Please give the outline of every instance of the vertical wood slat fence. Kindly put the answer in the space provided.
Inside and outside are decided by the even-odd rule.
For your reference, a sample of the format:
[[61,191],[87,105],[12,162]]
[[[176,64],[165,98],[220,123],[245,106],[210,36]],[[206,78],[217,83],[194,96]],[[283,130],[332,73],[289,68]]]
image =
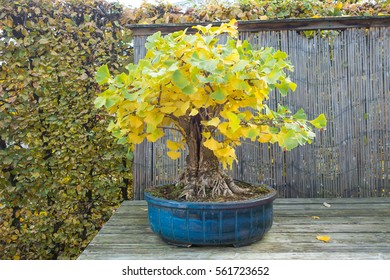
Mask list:
[[[318,132],[314,144],[299,147],[290,152],[283,152],[277,145],[268,145],[247,141],[236,150],[238,161],[231,172],[234,178],[253,183],[263,183],[276,187],[280,197],[362,197],[390,196],[390,17],[377,17],[375,18],[339,18],[273,21],[252,21],[239,23],[240,37],[249,41],[257,48],[270,46],[288,53],[295,70],[290,76],[293,81],[297,83],[297,91],[282,99],[277,93],[270,94],[269,106],[275,108],[279,102],[288,105],[293,112],[303,107],[310,119],[323,112],[328,120],[327,130]],[[168,133],[163,139],[155,143],[144,142],[136,147],[133,166],[134,200],[143,199],[143,191],[145,187],[159,185],[173,182],[183,166],[185,159],[184,153],[178,160],[172,161],[166,155],[165,140],[174,136]],[[159,30],[166,34],[192,25],[149,25],[147,26],[128,26],[134,30],[134,49],[136,62],[145,55],[145,46],[146,37]]]

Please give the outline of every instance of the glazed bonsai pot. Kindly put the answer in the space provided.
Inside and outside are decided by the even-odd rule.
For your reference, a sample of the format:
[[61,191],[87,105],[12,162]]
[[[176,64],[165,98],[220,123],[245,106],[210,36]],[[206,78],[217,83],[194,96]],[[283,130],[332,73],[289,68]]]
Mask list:
[[179,246],[187,246],[196,245],[200,246],[221,245],[232,245],[236,247],[247,245],[260,240],[271,228],[273,221],[273,203],[277,194],[274,189],[270,188],[270,192],[266,195],[257,199],[229,202],[192,202],[167,200],[155,197],[145,191],[145,198],[148,204],[148,218],[149,224],[153,232],[159,235],[165,242]]

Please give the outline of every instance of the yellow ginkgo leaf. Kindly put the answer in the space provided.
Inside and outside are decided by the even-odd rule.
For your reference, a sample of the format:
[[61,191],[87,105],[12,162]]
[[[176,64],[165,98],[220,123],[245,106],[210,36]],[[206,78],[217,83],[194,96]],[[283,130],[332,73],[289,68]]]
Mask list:
[[195,109],[192,109],[189,115],[190,116],[194,116],[198,114],[200,112],[198,110],[194,108]]
[[140,135],[133,133],[129,133],[127,137],[129,142],[134,144],[138,144],[143,143],[141,142],[145,139],[145,135]]
[[258,140],[261,143],[267,143],[271,141],[272,137],[272,135],[271,134],[267,134],[261,133]]
[[157,129],[155,130],[151,133],[147,135],[147,140],[151,142],[155,142],[156,141],[165,135],[162,129]]
[[168,148],[168,149],[172,150],[176,150],[180,149],[182,145],[181,144],[181,143],[174,142],[170,140],[168,140],[167,139],[166,144]]
[[166,114],[170,114],[176,111],[177,109],[178,108],[173,106],[170,106],[166,107],[162,107],[161,106],[160,111]]
[[221,120],[217,117],[212,118],[209,122],[208,120],[207,125],[217,127],[219,125],[220,121]]
[[317,240],[321,241],[326,242],[326,243],[330,241],[331,238],[328,236],[322,236],[320,235],[316,237],[317,239]]
[[129,116],[128,118],[129,122],[129,126],[136,128],[142,127],[143,123],[140,118],[139,118],[136,116]]
[[207,139],[209,139],[211,137],[211,133],[209,132],[202,132],[202,136]]
[[181,154],[180,152],[172,151],[168,151],[167,154],[172,160],[175,160],[179,158]]
[[187,113],[186,112],[188,109],[190,105],[190,101],[186,101],[188,102],[184,102],[180,107],[180,108],[183,113]]
[[212,137],[207,140],[203,142],[203,145],[209,149],[213,151],[218,149],[221,148],[221,144],[213,138]]

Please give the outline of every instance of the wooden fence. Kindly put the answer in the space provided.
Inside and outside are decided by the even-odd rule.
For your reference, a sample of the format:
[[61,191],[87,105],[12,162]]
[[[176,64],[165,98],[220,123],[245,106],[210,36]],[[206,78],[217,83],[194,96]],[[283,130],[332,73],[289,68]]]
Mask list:
[[[264,183],[275,187],[281,197],[361,197],[390,196],[390,17],[358,18],[345,18],[307,19],[239,22],[240,39],[246,39],[256,47],[270,46],[288,53],[295,70],[290,76],[293,81],[297,83],[297,90],[282,101],[277,92],[271,95],[268,106],[275,107],[278,103],[287,104],[293,112],[302,107],[311,119],[324,112],[328,120],[327,130],[318,133],[314,144],[299,147],[290,152],[283,152],[277,145],[266,145],[248,141],[237,150],[238,163],[231,172],[236,179],[254,183]],[[166,156],[165,138],[155,143],[144,143],[136,147],[133,168],[134,190],[134,199],[143,199],[143,191],[146,186],[163,184],[173,182],[185,162],[183,156],[174,162]],[[145,55],[144,45],[147,36],[159,30],[164,33],[169,33],[192,25],[138,25],[128,27],[134,30],[134,45],[136,62]]]

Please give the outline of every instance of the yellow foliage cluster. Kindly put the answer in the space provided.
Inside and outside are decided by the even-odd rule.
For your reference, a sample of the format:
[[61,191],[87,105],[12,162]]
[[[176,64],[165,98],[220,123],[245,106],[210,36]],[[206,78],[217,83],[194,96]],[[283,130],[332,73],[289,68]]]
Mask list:
[[[224,167],[231,166],[236,159],[235,149],[245,137],[253,141],[279,143],[281,147],[288,150],[312,140],[314,136],[306,122],[306,116],[302,112],[294,118],[286,108],[274,112],[263,104],[273,88],[277,88],[283,96],[291,90],[295,90],[296,86],[288,77],[285,70],[294,70],[287,60],[287,53],[268,48],[254,50],[248,42],[237,40],[238,35],[236,19],[215,28],[211,25],[193,27],[198,31],[194,34],[187,34],[186,30],[163,36],[158,32],[149,37],[146,42],[147,54],[137,65],[126,65],[127,72],[112,78],[106,65],[98,69],[96,79],[101,85],[108,84],[108,88],[95,100],[96,107],[106,106],[110,114],[116,115],[116,122],[112,122],[109,128],[120,143],[140,144],[144,140],[154,142],[164,136],[167,129],[174,129],[177,134],[175,142],[168,141],[168,156],[176,160],[180,155],[180,150],[184,148],[190,134],[189,125],[196,118],[200,118],[199,128],[202,133],[202,145],[212,151]],[[222,44],[218,42],[221,34],[227,36],[227,42]],[[317,121],[311,122],[315,126],[324,126]]]

